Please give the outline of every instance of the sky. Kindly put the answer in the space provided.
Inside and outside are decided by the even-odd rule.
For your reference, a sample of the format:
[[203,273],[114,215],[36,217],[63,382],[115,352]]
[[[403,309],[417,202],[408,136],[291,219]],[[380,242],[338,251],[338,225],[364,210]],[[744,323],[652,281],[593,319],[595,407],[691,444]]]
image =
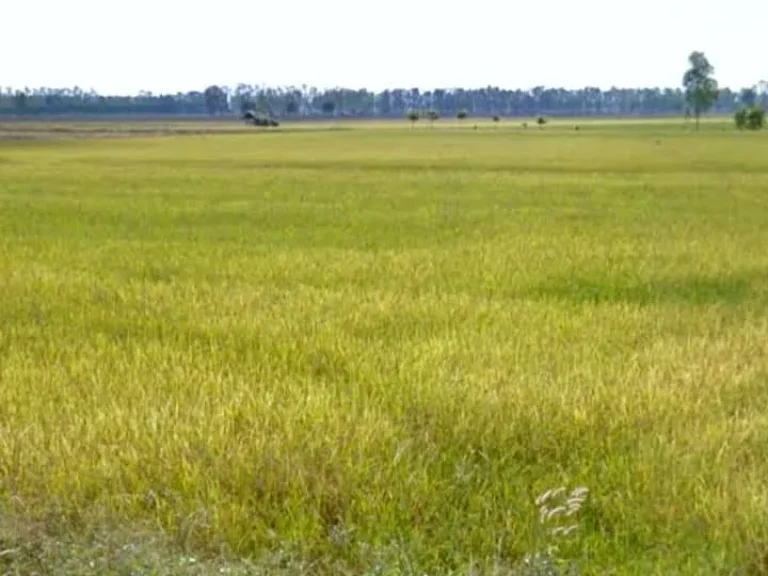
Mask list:
[[0,0],[0,87],[79,87],[112,94],[134,94],[144,89],[156,93],[201,90],[209,84],[335,87],[380,89],[389,88],[472,88],[486,86],[527,89],[539,85],[551,87],[679,87],[690,51],[703,50],[715,68],[720,85],[738,89],[768,78],[765,35],[768,18],[768,0],[649,0],[629,2],[622,0],[478,0],[451,3],[444,0],[271,0],[225,0],[193,2],[178,0],[20,0]]

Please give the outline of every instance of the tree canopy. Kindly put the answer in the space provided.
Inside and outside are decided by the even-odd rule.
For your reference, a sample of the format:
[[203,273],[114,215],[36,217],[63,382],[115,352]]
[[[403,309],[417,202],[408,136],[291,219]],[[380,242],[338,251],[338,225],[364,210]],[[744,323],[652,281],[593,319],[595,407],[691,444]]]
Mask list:
[[[425,91],[417,89],[386,89],[378,92],[338,88],[323,90],[306,86],[273,87],[241,84],[234,87],[213,86],[197,91],[169,94],[106,95],[78,88],[0,88],[0,115],[42,116],[47,115],[230,115],[237,118],[246,110],[262,108],[282,117],[308,118],[325,116],[379,118],[404,118],[409,110],[435,110],[440,117],[456,117],[457,110],[466,110],[471,117],[488,117],[492,116],[536,118],[540,115],[550,118],[581,116],[608,116],[681,115],[686,105],[686,94],[682,88],[618,88],[602,89],[590,87],[568,90],[561,88],[503,89],[491,86],[479,89],[440,89]],[[742,104],[740,98],[741,90],[721,89],[711,110],[721,114],[733,114]],[[757,94],[758,103],[765,102],[765,89],[758,83]]]
[[712,75],[714,74],[714,68],[707,59],[703,52],[695,51],[689,55],[689,68],[683,76],[683,83],[686,103],[695,116],[697,129],[698,129],[701,114],[712,108],[718,100],[719,94],[719,85]]

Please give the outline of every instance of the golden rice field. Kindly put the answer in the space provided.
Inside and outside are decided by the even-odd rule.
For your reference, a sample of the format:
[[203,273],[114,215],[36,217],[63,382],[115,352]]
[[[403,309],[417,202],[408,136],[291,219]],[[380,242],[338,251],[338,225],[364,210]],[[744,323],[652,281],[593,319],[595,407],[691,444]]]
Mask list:
[[[567,574],[568,562],[585,574],[768,574],[768,137],[710,122],[698,134],[678,122],[552,123],[541,130],[514,122],[410,127],[404,122],[387,126],[353,124],[266,132],[242,129],[123,138],[15,138],[0,145],[0,572],[10,574],[221,574],[458,575]],[[536,497],[559,486],[589,489],[561,509],[550,499],[543,523]],[[534,566],[551,545],[551,572],[536,572]]]

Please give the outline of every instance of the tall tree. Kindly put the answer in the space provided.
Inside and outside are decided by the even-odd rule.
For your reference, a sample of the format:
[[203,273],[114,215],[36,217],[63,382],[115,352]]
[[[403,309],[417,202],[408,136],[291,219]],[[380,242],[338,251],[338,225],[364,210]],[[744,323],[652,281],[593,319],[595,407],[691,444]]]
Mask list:
[[26,92],[17,91],[14,96],[14,105],[17,111],[23,112],[27,107],[28,100],[28,96]]
[[718,82],[713,78],[714,69],[703,52],[695,51],[690,54],[688,59],[690,67],[683,76],[683,85],[685,92],[685,101],[696,118],[696,129],[699,129],[700,115],[712,108],[718,100],[719,93]]
[[764,106],[766,105],[766,96],[768,93],[768,80],[762,80],[757,83],[756,90],[758,97],[757,105]]
[[745,106],[750,107],[755,106],[757,99],[757,91],[753,88],[745,88],[741,90],[739,97],[740,102]]
[[204,92],[205,104],[208,114],[213,115],[219,114],[227,111],[228,105],[226,92],[220,87],[216,85],[213,85],[206,88]]
[[418,112],[414,109],[409,109],[406,116],[411,123],[412,128],[414,127],[416,122],[418,121],[420,116]]
[[333,116],[336,109],[336,103],[333,101],[326,101],[322,103],[321,108],[323,114]]
[[285,111],[287,115],[293,115],[298,114],[299,110],[299,105],[298,101],[294,99],[290,99],[286,104]]

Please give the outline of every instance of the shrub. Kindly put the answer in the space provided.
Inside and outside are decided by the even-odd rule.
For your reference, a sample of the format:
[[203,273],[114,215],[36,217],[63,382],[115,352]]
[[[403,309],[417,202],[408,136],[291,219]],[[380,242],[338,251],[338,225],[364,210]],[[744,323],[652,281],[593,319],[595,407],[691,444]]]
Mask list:
[[736,126],[739,130],[759,130],[763,128],[765,124],[765,110],[760,107],[752,106],[747,106],[740,109],[735,113],[734,118]]
[[262,113],[260,113],[250,110],[244,113],[243,118],[246,122],[251,124],[255,126],[268,127],[275,127],[279,126],[279,122],[275,119]]
[[741,108],[735,112],[734,117],[735,124],[738,130],[743,130],[746,126],[746,115],[747,111],[746,108]]

